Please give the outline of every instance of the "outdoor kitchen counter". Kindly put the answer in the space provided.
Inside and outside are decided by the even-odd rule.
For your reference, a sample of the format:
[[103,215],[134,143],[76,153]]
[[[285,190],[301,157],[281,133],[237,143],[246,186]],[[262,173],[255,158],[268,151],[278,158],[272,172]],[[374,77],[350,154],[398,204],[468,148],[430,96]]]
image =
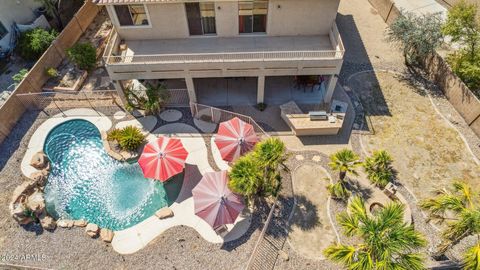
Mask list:
[[[295,135],[300,136],[323,135],[337,135],[342,126],[345,113],[333,113],[333,115],[336,119],[333,123],[328,120],[311,120],[309,115],[302,112],[294,102],[290,102],[280,106],[281,110],[281,116],[283,120],[287,123],[294,133]],[[329,118],[332,117],[329,113]]]

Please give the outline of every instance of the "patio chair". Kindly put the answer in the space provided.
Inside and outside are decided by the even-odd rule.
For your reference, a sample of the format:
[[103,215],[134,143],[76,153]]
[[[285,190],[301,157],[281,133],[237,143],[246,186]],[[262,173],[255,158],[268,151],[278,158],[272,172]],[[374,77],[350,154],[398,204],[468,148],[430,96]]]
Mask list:
[[227,226],[225,225],[221,225],[215,228],[214,229],[217,234],[218,235],[223,238],[227,235],[229,231],[228,230]]

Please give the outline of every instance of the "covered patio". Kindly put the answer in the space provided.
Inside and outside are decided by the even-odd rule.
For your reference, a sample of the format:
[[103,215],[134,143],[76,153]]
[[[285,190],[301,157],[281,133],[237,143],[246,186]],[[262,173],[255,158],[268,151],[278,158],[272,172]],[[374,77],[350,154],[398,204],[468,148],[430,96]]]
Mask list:
[[[196,94],[198,103],[213,106],[229,106],[256,105],[258,100],[258,77],[236,77],[234,78],[195,78],[194,81]],[[296,83],[294,76],[271,76],[265,78],[264,99],[264,103],[271,105],[281,105],[292,100],[299,104],[308,104],[315,105],[322,104],[326,92],[327,80],[328,76],[323,76],[324,82],[313,85],[307,85],[303,86]]]

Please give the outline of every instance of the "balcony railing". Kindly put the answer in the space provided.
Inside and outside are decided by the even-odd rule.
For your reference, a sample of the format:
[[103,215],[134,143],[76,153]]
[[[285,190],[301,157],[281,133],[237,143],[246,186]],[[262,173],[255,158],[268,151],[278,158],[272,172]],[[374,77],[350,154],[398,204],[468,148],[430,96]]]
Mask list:
[[113,55],[113,52],[118,49],[119,37],[117,33],[113,33],[104,55],[104,60],[107,65],[121,65],[144,64],[184,64],[207,63],[221,63],[256,62],[263,61],[267,62],[278,61],[293,61],[316,60],[333,60],[342,59],[344,54],[344,48],[339,34],[335,24],[329,34],[332,45],[335,50],[306,50],[284,51],[277,51],[231,52],[209,53],[185,53],[171,54],[125,55]]

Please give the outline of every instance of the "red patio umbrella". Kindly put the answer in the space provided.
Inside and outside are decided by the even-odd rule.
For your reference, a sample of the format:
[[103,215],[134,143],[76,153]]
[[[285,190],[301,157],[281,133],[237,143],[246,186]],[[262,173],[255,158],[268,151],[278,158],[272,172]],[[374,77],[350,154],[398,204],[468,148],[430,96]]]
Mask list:
[[194,202],[195,214],[204,220],[215,229],[222,225],[234,223],[236,219],[245,206],[242,197],[232,192],[227,185],[227,171],[220,171],[218,172],[211,172],[205,173],[202,179],[192,191]]
[[227,161],[233,161],[242,155],[246,152],[250,151],[259,140],[256,134],[252,125],[248,124],[236,117],[228,121],[220,123],[219,128],[217,134],[215,138],[215,143],[220,151],[222,158]]
[[163,182],[167,180],[171,177],[179,173],[184,169],[185,161],[189,153],[184,148],[180,139],[169,138],[165,137],[160,137],[154,141],[147,144],[144,149],[138,161],[145,177],[150,178],[157,179]]

